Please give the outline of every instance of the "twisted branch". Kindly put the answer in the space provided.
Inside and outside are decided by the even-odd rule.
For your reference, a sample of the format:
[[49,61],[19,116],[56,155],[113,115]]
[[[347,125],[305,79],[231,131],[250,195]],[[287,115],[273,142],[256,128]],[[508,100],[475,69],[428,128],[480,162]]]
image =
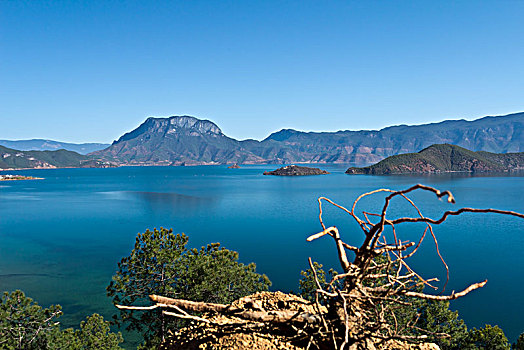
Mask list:
[[[421,331],[417,326],[418,316],[400,328],[393,305],[411,305],[410,298],[441,301],[454,300],[484,286],[488,280],[472,284],[460,292],[449,295],[430,295],[417,290],[425,285],[437,289],[431,282],[438,279],[425,279],[414,271],[405,260],[413,256],[418,250],[429,230],[438,255],[446,271],[446,279],[441,294],[449,281],[449,269],[440,252],[438,242],[432,226],[441,224],[450,216],[459,215],[463,213],[494,213],[524,218],[524,214],[506,210],[465,208],[444,212],[440,218],[434,219],[424,216],[420,209],[407,195],[419,190],[434,193],[438,199],[446,198],[448,203],[456,203],[451,191],[442,191],[429,186],[418,184],[403,190],[379,189],[362,194],[353,203],[350,210],[324,197],[319,197],[319,219],[323,231],[308,237],[307,242],[329,235],[335,240],[339,261],[343,272],[336,276],[327,284],[328,290],[319,287],[311,260],[310,265],[313,271],[317,285],[316,294],[329,299],[328,304],[342,311],[337,318],[330,320],[332,329],[340,329],[338,337],[341,349],[348,344],[349,324],[348,319],[353,319],[353,333],[364,334],[368,337],[386,340],[397,339],[412,341],[426,339],[427,335],[413,336],[406,332],[411,328]],[[326,228],[323,222],[323,213],[322,202],[326,202],[348,213],[359,225],[364,235],[364,240],[360,247],[351,246],[342,240],[339,230],[335,226]],[[423,222],[426,226],[417,242],[406,241],[402,242],[397,235],[396,224]],[[418,217],[387,218],[387,211],[394,197],[403,197],[417,213]],[[381,193],[386,193],[381,211],[377,213],[366,211],[362,211],[363,219],[356,214],[356,206],[363,198]],[[386,227],[391,227],[394,240],[393,244],[387,244],[384,232]],[[347,260],[346,249],[356,253],[352,263]],[[335,282],[341,280],[345,281],[340,290],[336,288]],[[378,264],[374,261],[378,256],[387,261]],[[355,337],[354,342],[361,342],[363,338]]]

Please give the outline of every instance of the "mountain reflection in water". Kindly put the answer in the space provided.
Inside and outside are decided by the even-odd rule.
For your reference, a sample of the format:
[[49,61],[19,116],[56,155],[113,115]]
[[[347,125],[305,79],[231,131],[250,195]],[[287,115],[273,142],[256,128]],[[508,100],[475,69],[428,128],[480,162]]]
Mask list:
[[202,207],[212,205],[216,200],[212,198],[208,198],[186,195],[177,193],[135,191],[127,193],[134,196],[138,199],[145,202],[153,208],[170,208],[173,210],[187,210],[192,211],[197,210]]

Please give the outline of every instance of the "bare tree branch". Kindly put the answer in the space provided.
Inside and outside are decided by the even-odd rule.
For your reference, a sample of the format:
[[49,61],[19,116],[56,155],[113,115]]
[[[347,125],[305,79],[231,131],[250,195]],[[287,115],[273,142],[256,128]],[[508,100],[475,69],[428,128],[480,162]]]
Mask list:
[[466,295],[470,292],[476,289],[483,287],[487,283],[487,279],[482,282],[474,283],[462,291],[458,293],[453,293],[447,296],[437,295],[430,295],[422,293],[415,292],[409,291],[403,292],[404,295],[414,297],[421,299],[434,300],[439,300],[444,301],[453,300]]

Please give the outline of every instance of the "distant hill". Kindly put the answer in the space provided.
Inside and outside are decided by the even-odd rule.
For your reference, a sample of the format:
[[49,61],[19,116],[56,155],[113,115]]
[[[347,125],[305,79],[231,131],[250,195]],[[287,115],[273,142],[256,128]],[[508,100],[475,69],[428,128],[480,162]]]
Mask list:
[[233,164],[338,163],[360,165],[372,164],[390,156],[403,153],[416,152],[433,144],[447,143],[454,144],[476,151],[484,151],[497,153],[524,152],[524,112],[504,116],[486,117],[472,121],[452,120],[436,123],[412,126],[393,126],[378,130],[323,132],[303,132],[290,129],[285,129],[272,134],[262,141],[252,140],[239,141],[224,135],[218,126],[209,120],[203,120],[188,116],[174,116],[166,118],[149,118],[136,129],[124,135],[107,148],[93,153],[93,155],[122,164],[145,165],[168,165]]
[[363,174],[382,175],[386,174],[431,173],[454,172],[499,172],[519,170],[524,169],[524,152],[500,154],[486,152],[482,151],[478,152],[473,152],[464,148],[455,145],[445,144],[437,144],[426,148],[417,153],[410,153],[397,155],[389,157],[371,166],[361,168],[351,167],[345,173],[352,174]]
[[48,150],[52,151],[62,149],[76,152],[80,154],[86,154],[106,148],[111,145],[107,144],[97,143],[85,143],[79,144],[40,139],[33,139],[29,140],[0,140],[0,146],[2,146],[18,150],[25,151],[35,150],[40,151],[44,151]]
[[50,168],[71,167],[111,167],[115,165],[108,163],[71,151],[62,150],[54,151],[20,151],[0,146],[0,169]]

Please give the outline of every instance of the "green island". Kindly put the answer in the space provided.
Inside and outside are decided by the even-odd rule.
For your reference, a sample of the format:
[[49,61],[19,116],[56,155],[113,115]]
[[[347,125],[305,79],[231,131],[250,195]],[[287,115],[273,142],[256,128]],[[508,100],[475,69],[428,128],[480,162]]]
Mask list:
[[350,167],[345,173],[350,174],[384,175],[389,174],[422,174],[455,172],[506,172],[524,170],[524,152],[516,153],[507,153],[501,154],[482,151],[474,152],[458,146],[449,144],[435,144],[424,149],[416,153],[410,153],[395,155],[387,158],[373,165],[365,167]]

